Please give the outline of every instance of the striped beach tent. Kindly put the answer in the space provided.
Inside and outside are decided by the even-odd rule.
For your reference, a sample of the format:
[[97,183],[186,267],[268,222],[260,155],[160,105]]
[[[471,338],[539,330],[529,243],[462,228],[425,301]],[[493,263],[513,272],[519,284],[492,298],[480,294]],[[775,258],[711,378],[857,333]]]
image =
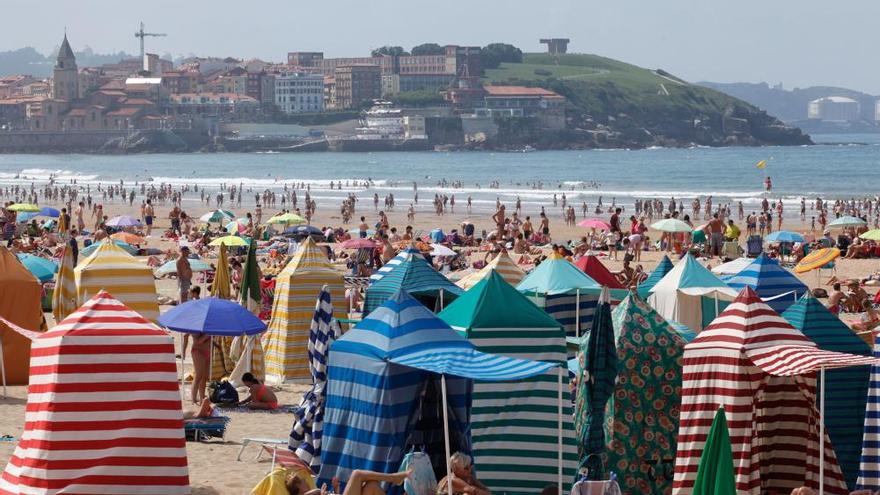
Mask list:
[[567,336],[576,337],[589,330],[596,307],[601,287],[598,283],[557,253],[552,253],[524,278],[516,288],[531,298],[533,302],[562,324]]
[[50,331],[39,336],[32,343],[30,380],[25,427],[20,440],[0,480],[0,494],[66,493],[137,494],[190,494],[182,410],[172,336],[102,290]]
[[[559,450],[558,435],[557,370],[552,370],[541,375],[519,382],[474,382],[471,423],[474,459],[481,480],[492,492],[513,494],[538,493],[549,484],[555,484],[558,475],[557,466]],[[508,283],[500,273],[493,270],[437,316],[463,335],[480,351],[513,357],[564,364],[566,359],[565,336],[561,325]],[[574,478],[577,459],[567,373],[563,385],[563,476],[566,481]]]
[[[679,409],[681,400],[682,362],[686,339],[636,293],[632,293],[617,306],[612,315],[617,355],[614,389],[606,406],[605,421],[607,466],[617,474],[623,493],[669,493],[674,460],[679,423]],[[652,469],[646,469],[645,459],[656,461]]]
[[781,313],[792,305],[804,294],[809,292],[808,287],[804,284],[793,274],[779,265],[778,261],[769,257],[765,253],[761,254],[742,270],[732,276],[722,277],[722,281],[732,288],[738,291],[747,286],[755,290],[760,297],[776,312]]
[[668,256],[664,255],[658,265],[642,283],[638,285],[637,291],[640,297],[646,300],[650,294],[651,289],[674,267]]
[[[271,318],[267,332],[263,338],[263,346],[265,353],[266,382],[275,384],[293,380],[310,380],[309,363],[307,357],[309,333],[317,297],[325,285],[334,300],[344,300],[343,274],[335,269],[317,244],[308,236],[303,241],[293,258],[278,276]],[[338,318],[342,315],[337,308],[333,316]]]
[[525,276],[525,271],[514,262],[506,251],[502,251],[483,268],[468,275],[456,282],[456,284],[463,289],[468,290],[488,276],[493,272],[497,273],[509,284],[515,286],[520,283]]
[[[863,435],[859,470],[856,489],[868,489],[872,491],[880,490],[880,364],[873,364],[870,369],[870,379],[865,412]],[[875,338],[873,353],[874,358],[880,359],[880,340]]]
[[[210,380],[219,380],[224,377],[229,377],[234,370],[236,363],[231,354],[231,348],[234,337],[215,336],[212,340],[212,348]],[[223,299],[231,299],[229,264],[227,256],[226,246],[220,245],[219,250],[216,272],[212,283],[210,292],[211,296]]]
[[[41,286],[39,282],[5,246],[0,245],[0,316],[12,324],[32,330],[45,327],[41,305]],[[19,385],[28,383],[28,360],[30,341],[0,321],[0,348],[2,352],[4,377],[7,384]]]
[[[825,372],[826,388],[825,424],[835,450],[840,468],[849,487],[854,487],[857,478],[864,417],[862,413],[865,409],[869,378],[869,366],[860,366],[833,370]],[[794,328],[800,331],[817,345],[820,349],[866,356],[870,356],[872,350],[836,316],[807,291],[795,305],[791,306],[782,315]]]
[[369,277],[371,284],[380,280],[387,274],[393,270],[396,266],[400,264],[411,255],[424,258],[420,251],[414,246],[411,246],[402,250],[395,256],[381,267]]
[[77,299],[79,304],[83,304],[100,291],[104,290],[113,294],[118,300],[150,321],[157,322],[159,315],[158,298],[152,269],[138,260],[114,243],[104,242],[88,257],[80,261],[74,272],[77,289]]
[[390,271],[385,274],[380,280],[374,282],[367,288],[363,311],[366,315],[385,302],[388,298],[399,290],[409,293],[431,308],[440,307],[450,303],[454,298],[463,293],[463,290],[437,271],[420,255],[410,253]]
[[76,283],[74,273],[74,254],[70,245],[68,243],[64,248],[58,272],[56,276],[55,285],[52,298],[52,311],[56,322],[60,322],[77,308],[77,298]]
[[319,484],[331,481],[334,476],[346,481],[355,468],[386,472],[397,472],[407,449],[418,447],[430,455],[435,472],[445,472],[447,463],[444,442],[444,420],[450,431],[450,451],[471,452],[470,428],[472,380],[501,381],[519,380],[542,374],[557,365],[482,353],[415,299],[403,291],[398,291],[330,347],[326,406],[322,439]]
[[728,286],[697,261],[692,255],[686,254],[651,290],[647,300],[664,319],[676,321],[698,332],[737,295],[737,291]]
[[289,446],[301,460],[310,466],[316,475],[320,467],[321,441],[323,430],[323,421],[327,380],[327,361],[329,346],[342,334],[338,322],[333,319],[333,307],[330,293],[326,290],[322,290],[318,297],[310,330],[308,347],[309,365],[312,378],[312,388],[305,393],[299,407],[294,412],[296,419],[290,433]]
[[[788,493],[802,484],[815,490],[819,487],[819,415],[816,406],[816,373],[817,369],[856,366],[873,363],[869,357],[822,350],[769,307],[751,288],[746,287],[726,309],[690,343],[685,345],[680,423],[673,489],[675,495],[690,493],[715,410],[722,404],[729,415],[729,425],[734,457],[737,490],[739,494]],[[824,487],[827,493],[843,495],[848,492],[827,432],[822,442],[824,455]]]
[[585,255],[578,259],[574,264],[591,278],[601,285],[613,289],[626,289],[619,281],[595,255]]

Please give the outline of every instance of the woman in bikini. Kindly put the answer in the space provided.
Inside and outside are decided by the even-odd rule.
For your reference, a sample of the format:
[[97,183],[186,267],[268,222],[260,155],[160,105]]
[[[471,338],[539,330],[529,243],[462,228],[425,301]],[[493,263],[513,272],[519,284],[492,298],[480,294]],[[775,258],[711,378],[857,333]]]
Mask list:
[[196,334],[193,339],[193,343],[191,351],[191,357],[193,362],[194,374],[192,385],[191,396],[193,403],[198,404],[206,397],[206,388],[208,379],[210,374],[211,359],[211,351],[212,339],[210,335],[204,334]]
[[272,390],[264,384],[262,384],[250,373],[244,373],[241,379],[242,383],[250,389],[250,396],[239,403],[239,405],[247,405],[250,409],[273,410],[278,408],[278,399]]

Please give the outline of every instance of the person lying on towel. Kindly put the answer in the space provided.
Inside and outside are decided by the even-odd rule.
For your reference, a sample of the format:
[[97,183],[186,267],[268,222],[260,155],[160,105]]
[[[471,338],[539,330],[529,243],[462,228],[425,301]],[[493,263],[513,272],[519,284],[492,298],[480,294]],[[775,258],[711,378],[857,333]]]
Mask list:
[[[412,474],[412,470],[389,474],[363,470],[354,470],[351,475],[341,495],[383,495],[387,492],[379,484],[385,482],[400,485]],[[319,489],[309,489],[315,483],[309,478],[304,480],[302,472],[297,472],[287,476],[285,483],[289,495],[330,495],[325,484]],[[333,478],[333,493],[340,494],[339,483],[338,479]]]
[[249,409],[268,410],[274,410],[278,408],[278,399],[272,390],[264,384],[262,384],[249,372],[243,375],[241,379],[242,383],[250,389],[250,396],[239,402],[239,405],[247,405]]

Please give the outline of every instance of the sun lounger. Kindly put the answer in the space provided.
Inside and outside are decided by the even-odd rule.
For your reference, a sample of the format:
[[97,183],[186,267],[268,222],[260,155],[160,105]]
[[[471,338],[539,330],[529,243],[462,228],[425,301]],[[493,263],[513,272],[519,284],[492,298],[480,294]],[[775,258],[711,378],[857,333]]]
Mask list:
[[265,445],[261,445],[261,452],[264,451],[272,456],[272,462],[271,469],[274,470],[276,463],[284,467],[290,468],[293,467],[310,469],[296,454],[285,446],[280,448],[276,445]]
[[[257,437],[253,438],[243,438],[241,441],[241,447],[236,458],[239,462],[245,449],[250,443],[257,443],[263,446],[272,445],[282,445],[287,446],[290,440],[286,439],[282,439],[264,438]],[[259,450],[256,460],[258,460],[262,454],[262,450]]]
[[217,416],[208,418],[194,418],[184,420],[184,426],[185,434],[187,439],[191,438],[195,441],[200,441],[211,438],[219,438],[225,442],[226,427],[231,418],[224,416]]

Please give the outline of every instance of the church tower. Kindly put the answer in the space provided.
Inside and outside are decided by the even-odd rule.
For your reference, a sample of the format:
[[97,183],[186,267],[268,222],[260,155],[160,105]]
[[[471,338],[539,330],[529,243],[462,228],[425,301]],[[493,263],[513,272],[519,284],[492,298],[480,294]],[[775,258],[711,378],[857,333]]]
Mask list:
[[71,48],[65,32],[64,38],[58,53],[53,78],[53,98],[58,99],[66,100],[70,102],[77,99],[79,95],[78,88],[78,71],[74,54]]

